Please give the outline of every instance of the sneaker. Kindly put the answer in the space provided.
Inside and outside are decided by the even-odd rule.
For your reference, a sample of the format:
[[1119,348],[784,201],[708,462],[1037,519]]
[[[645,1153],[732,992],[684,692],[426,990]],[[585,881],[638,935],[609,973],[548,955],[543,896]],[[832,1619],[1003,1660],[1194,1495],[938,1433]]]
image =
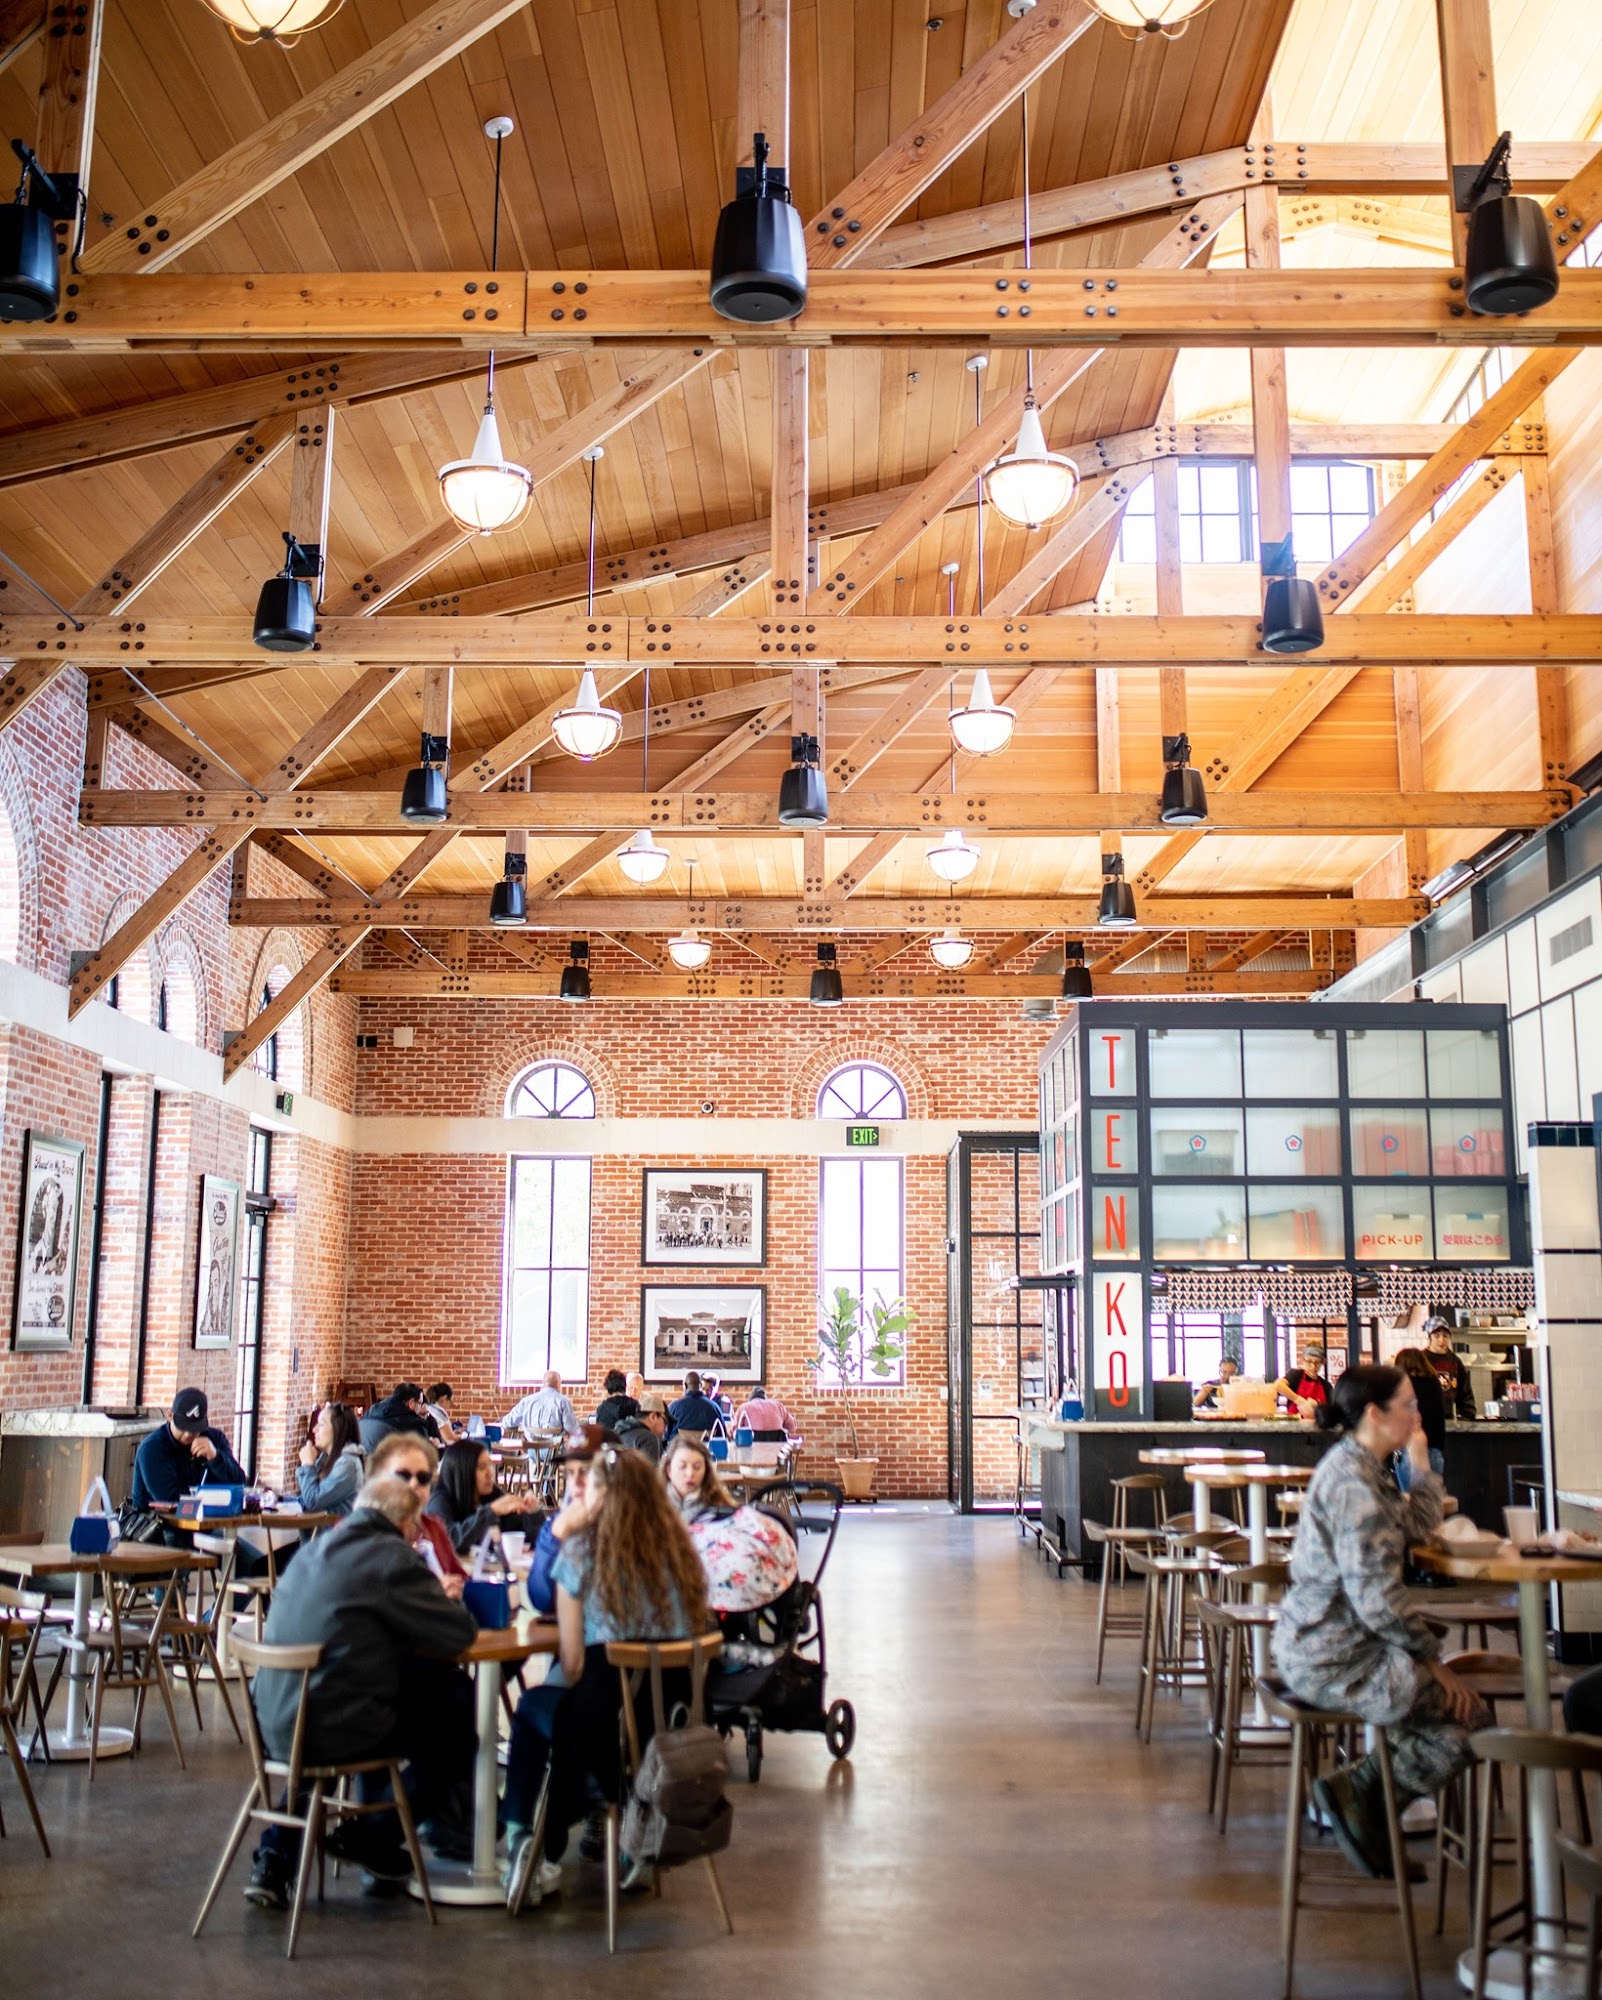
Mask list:
[[532,1833],[520,1830],[512,1841],[503,1877],[508,1911],[515,1911],[523,1907],[538,1906],[546,1896],[561,1890],[562,1872],[558,1864],[537,1857],[536,1844]]
[[288,1882],[281,1864],[274,1860],[264,1858],[255,1862],[250,1878],[243,1891],[245,1899],[257,1908],[282,1912],[289,1908]]
[[1315,1779],[1312,1789],[1314,1799],[1343,1854],[1358,1873],[1370,1879],[1381,1879],[1391,1871],[1382,1868],[1368,1846],[1366,1822],[1356,1812],[1350,1769],[1343,1768],[1327,1776]]
[[619,1850],[620,1888],[622,1892],[632,1892],[649,1888],[653,1877],[654,1864],[646,1858],[634,1858]]

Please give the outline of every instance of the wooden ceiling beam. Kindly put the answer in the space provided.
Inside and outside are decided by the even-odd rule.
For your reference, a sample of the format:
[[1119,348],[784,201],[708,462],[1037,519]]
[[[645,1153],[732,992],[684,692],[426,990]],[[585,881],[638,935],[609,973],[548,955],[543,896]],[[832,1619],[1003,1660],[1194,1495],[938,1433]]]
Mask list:
[[[356,997],[554,999],[558,976],[555,968],[544,974],[384,969],[340,972],[333,979],[334,991]],[[684,998],[805,1002],[811,974],[759,973],[642,976],[591,969],[592,1000],[596,1002]],[[1011,973],[933,972],[919,973],[847,968],[846,1002],[893,999],[987,999],[1012,1001],[1024,997],[1057,997],[1058,977]],[[1307,995],[1328,984],[1328,977],[1311,971],[1278,973],[1125,974],[1110,982],[1117,995],[1133,998],[1204,994],[1264,997]]]
[[[47,172],[75,175],[85,191],[90,185],[95,116],[106,0],[79,0],[79,5],[55,5],[46,24],[44,73],[39,92],[39,112],[34,143],[41,165]],[[57,239],[65,244],[74,232],[71,223],[57,223]]]
[[[594,621],[564,617],[483,620],[327,618],[319,622],[317,652],[307,659],[319,669],[389,663],[485,670],[591,665],[614,674],[646,666],[787,666],[825,675],[825,685],[847,686],[850,668],[909,669],[944,662],[954,668],[1173,664],[1271,667],[1277,663],[1259,650],[1256,618],[1208,614],[1165,620],[1153,617],[1074,615],[1025,618],[868,617],[801,620],[634,618],[598,615]],[[1602,655],[1602,616],[1587,614],[1365,616],[1354,612],[1328,624],[1319,662],[1382,665],[1405,663],[1473,668],[1564,660],[1588,662]],[[95,668],[132,664],[219,664],[261,658],[252,644],[249,619],[239,613],[188,620],[100,618],[75,631],[65,618],[0,617],[0,661],[54,653],[65,663]],[[1346,597],[1395,544],[1387,539],[1383,550],[1335,565],[1332,593]],[[1382,510],[1386,538],[1407,532],[1394,522],[1429,511],[1420,493],[1404,511]]]
[[299,968],[241,1030],[224,1038],[223,1071],[224,1081],[231,1079],[266,1041],[276,1034],[362,943],[368,934],[367,928],[358,926],[337,930],[319,940]]
[[1301,933],[1276,928],[1256,932],[1238,945],[1225,952],[1211,962],[1209,970],[1215,973],[1236,971],[1271,950],[1294,942]]
[[593,839],[575,854],[548,872],[538,884],[531,884],[529,892],[537,897],[546,898],[563,895],[618,852],[622,844],[617,832],[608,832]]
[[71,975],[69,997],[70,1018],[96,997],[134,954],[142,949],[163,925],[182,908],[222,862],[251,837],[252,827],[235,823],[206,831],[193,849],[100,947],[85,956]]
[[45,0],[0,0],[0,75],[28,50],[43,33],[48,9]]
[[[1492,32],[1489,0],[1436,0],[1435,7],[1445,142],[1444,165],[1449,183],[1453,166],[1478,166],[1490,153],[1498,137]],[[1468,214],[1454,212],[1449,204],[1449,222],[1458,266],[1462,266],[1468,223]]]
[[955,671],[943,666],[926,669],[914,677],[887,707],[844,749],[828,757],[826,765],[830,787],[838,792],[848,790],[864,777],[873,764],[913,726],[951,685]]
[[1083,482],[1067,515],[1016,572],[989,595],[984,608],[987,616],[1021,616],[1067,565],[1119,517],[1144,474],[1143,470],[1092,477]]
[[412,88],[521,11],[527,0],[439,0],[293,104],[252,135],[169,191],[140,205],[141,221],[100,239],[81,260],[85,272],[146,274],[160,271]]
[[1085,0],[1055,0],[1008,27],[961,75],[807,224],[808,262],[815,272],[835,269],[862,261],[873,243],[1026,89],[1101,18]]
[[[68,279],[66,308],[56,321],[12,322],[0,327],[0,353],[275,352],[306,347],[458,345],[479,351],[616,345],[702,352],[753,347],[1034,348],[1081,358],[1114,348],[1484,346],[1487,323],[1466,310],[1443,267],[1388,266],[1264,271],[1164,268],[1154,260],[1131,267],[1036,268],[1030,276],[1029,319],[1000,318],[994,275],[981,271],[818,273],[811,281],[807,310],[795,321],[748,324],[723,319],[710,308],[701,271],[577,271],[502,273],[503,319],[498,325],[462,324],[455,301],[488,274],[411,272],[117,276]],[[1493,337],[1503,345],[1602,345],[1602,272],[1570,265],[1556,300],[1527,315],[1496,320]],[[1171,239],[1196,254],[1214,239],[1188,233],[1189,218],[1234,200],[1215,196],[1176,225]],[[586,322],[574,325],[566,307],[546,304],[587,286]]]
[[1415,541],[1403,548],[1389,568],[1374,571],[1348,600],[1352,608],[1370,614],[1393,611],[1464,528],[1481,513],[1519,470],[1517,461],[1492,460]]

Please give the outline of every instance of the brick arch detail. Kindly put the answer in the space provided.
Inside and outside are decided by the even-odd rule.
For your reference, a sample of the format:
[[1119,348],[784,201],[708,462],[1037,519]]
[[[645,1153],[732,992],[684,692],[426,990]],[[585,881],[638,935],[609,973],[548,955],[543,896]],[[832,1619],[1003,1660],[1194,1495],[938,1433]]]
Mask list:
[[158,932],[156,941],[158,984],[170,981],[176,975],[187,981],[193,997],[195,1018],[194,1047],[208,1048],[213,1013],[203,957],[192,931],[181,920],[173,919]]
[[16,864],[16,882],[0,887],[0,892],[14,896],[17,934],[16,963],[28,971],[40,971],[40,916],[38,894],[41,860],[37,827],[22,774],[12,751],[0,741],[0,812],[4,815]]
[[[153,944],[148,944],[130,955],[119,970],[119,976],[126,986],[132,973],[137,993],[138,1006],[133,1006],[119,993],[123,1010],[131,1018],[153,1023],[155,1016],[155,1001],[159,978],[158,954]],[[102,924],[100,942],[103,946],[126,921],[143,906],[144,897],[132,891],[124,891],[115,897],[108,908]],[[102,992],[109,995],[109,982]]]
[[584,1073],[595,1095],[597,1118],[619,1117],[620,1094],[618,1079],[612,1064],[588,1045],[563,1037],[533,1044],[528,1037],[520,1035],[505,1042],[501,1055],[488,1066],[480,1115],[504,1118],[509,1094],[517,1078],[544,1062],[562,1062]]
[[839,1036],[806,1058],[799,1066],[792,1082],[790,1115],[801,1120],[816,1118],[818,1096],[827,1078],[837,1070],[857,1064],[869,1064],[886,1070],[899,1082],[907,1100],[907,1118],[920,1119],[931,1117],[929,1085],[920,1065],[904,1046],[886,1040]]
[[[245,1001],[246,1020],[253,1018],[258,1009],[259,996],[274,969],[279,966],[286,967],[292,977],[300,968],[306,956],[297,932],[282,927],[265,933],[253,964]],[[314,1094],[315,1067],[314,1063],[315,1045],[312,1003],[308,997],[292,1018],[298,1022],[301,1034],[300,1074],[293,1087],[309,1096]]]

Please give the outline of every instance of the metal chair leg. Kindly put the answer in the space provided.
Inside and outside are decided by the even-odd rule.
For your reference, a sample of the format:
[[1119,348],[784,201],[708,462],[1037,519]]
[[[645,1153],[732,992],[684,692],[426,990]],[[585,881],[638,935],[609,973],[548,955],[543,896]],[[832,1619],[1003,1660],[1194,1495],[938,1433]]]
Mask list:
[[1392,1764],[1384,1735],[1377,1735],[1377,1755],[1380,1771],[1403,1945],[1408,1967],[1412,2000],[1423,2000],[1411,1887],[1408,1876],[1406,1849],[1401,1829]]
[[731,1915],[728,1910],[713,1857],[707,1854],[704,1860],[716,1905],[726,1933],[732,1935],[734,1931]]
[[615,1954],[617,1947],[620,1893],[619,1870],[619,1815],[616,1806],[609,1806],[606,1813],[605,1842],[607,1927],[608,1952]]
[[1287,1812],[1287,1824],[1282,1876],[1281,1911],[1282,2000],[1290,2000],[1293,1979],[1300,1883],[1306,1749],[1306,1729],[1298,1722],[1292,1727]]

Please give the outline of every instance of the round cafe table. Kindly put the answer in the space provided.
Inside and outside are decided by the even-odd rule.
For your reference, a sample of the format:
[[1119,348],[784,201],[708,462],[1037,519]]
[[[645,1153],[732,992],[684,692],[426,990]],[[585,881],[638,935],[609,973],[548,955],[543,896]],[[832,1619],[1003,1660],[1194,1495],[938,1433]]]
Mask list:
[[[473,1672],[478,1743],[473,1780],[473,1856],[467,1863],[430,1859],[428,1871],[429,1887],[435,1902],[464,1907],[505,1907],[505,1891],[497,1858],[499,1700],[503,1665],[519,1663],[536,1654],[555,1655],[559,1647],[555,1620],[541,1621],[525,1611],[505,1630],[482,1630],[459,1658]],[[408,1886],[411,1894],[420,1900],[421,1888],[414,1876]]]
[[[1307,1486],[1315,1468],[1261,1463],[1226,1465],[1211,1463],[1194,1465],[1189,1469],[1194,1489],[1203,1490],[1245,1488],[1247,1495],[1249,1544],[1252,1565],[1262,1565],[1273,1559],[1268,1539],[1268,1503],[1270,1490]],[[1270,1669],[1268,1628],[1254,1625],[1250,1635],[1254,1679],[1259,1681]],[[1274,1728],[1258,1692],[1254,1727]],[[1253,1603],[1267,1603],[1267,1589],[1261,1584],[1253,1586]]]
[[1139,1453],[1139,1463],[1159,1467],[1177,1466],[1185,1469],[1192,1483],[1194,1528],[1199,1532],[1206,1532],[1211,1526],[1210,1490],[1206,1482],[1196,1477],[1196,1467],[1233,1467],[1264,1462],[1267,1453],[1260,1449],[1234,1449],[1204,1446],[1150,1448]]
[[[1411,1556],[1419,1567],[1456,1581],[1518,1586],[1521,1667],[1527,1724],[1532,1730],[1550,1731],[1552,1718],[1545,1624],[1546,1593],[1550,1584],[1602,1582],[1602,1563],[1571,1557],[1522,1557],[1499,1554],[1500,1543],[1415,1547]],[[1556,1845],[1556,1792],[1553,1772],[1533,1769],[1529,1773],[1529,1832],[1537,1945],[1561,1943],[1562,1885]],[[1583,1993],[1583,1968],[1554,1957],[1534,1957],[1526,1990],[1520,1960],[1510,1953],[1492,1951],[1484,1992],[1494,2000],[1520,2000],[1527,1989],[1537,2000]],[[1473,1990],[1473,1950],[1458,1959],[1459,1984]]]

